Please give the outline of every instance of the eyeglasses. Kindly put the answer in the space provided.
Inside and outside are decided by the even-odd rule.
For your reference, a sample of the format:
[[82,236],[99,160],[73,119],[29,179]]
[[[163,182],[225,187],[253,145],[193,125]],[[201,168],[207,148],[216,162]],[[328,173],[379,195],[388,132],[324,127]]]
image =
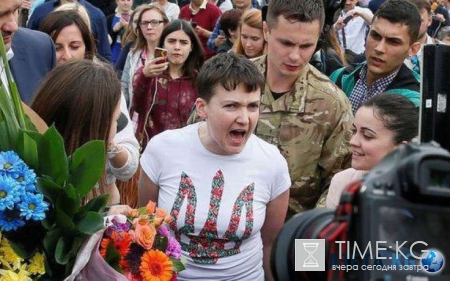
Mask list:
[[149,21],[142,21],[138,24],[142,27],[146,27],[150,24],[152,27],[156,27],[165,21],[161,20],[151,20]]

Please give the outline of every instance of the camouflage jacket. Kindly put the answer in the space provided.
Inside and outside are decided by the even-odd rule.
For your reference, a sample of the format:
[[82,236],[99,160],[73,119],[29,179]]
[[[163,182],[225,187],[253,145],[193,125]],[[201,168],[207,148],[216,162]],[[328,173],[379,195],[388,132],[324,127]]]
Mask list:
[[[296,213],[308,209],[313,208],[321,194],[323,184],[329,181],[334,174],[349,165],[349,143],[353,118],[350,102],[343,92],[324,75],[311,65],[307,65],[296,81],[292,90],[275,100],[267,84],[262,92],[260,112],[260,116],[255,134],[270,143],[276,145],[287,160],[292,183],[289,206],[290,212]],[[253,60],[262,73],[266,75],[266,55]]]

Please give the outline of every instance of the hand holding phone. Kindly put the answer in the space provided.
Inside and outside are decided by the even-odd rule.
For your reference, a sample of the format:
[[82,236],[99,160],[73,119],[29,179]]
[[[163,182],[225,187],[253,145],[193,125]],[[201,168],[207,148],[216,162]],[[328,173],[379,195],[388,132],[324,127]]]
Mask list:
[[131,15],[128,13],[123,13],[122,15],[121,13],[121,18],[126,22],[128,23],[130,19]]
[[168,68],[169,64],[169,62],[167,62],[167,58],[168,52],[166,49],[156,47],[154,53],[154,59],[147,60],[144,66],[143,70],[143,74],[147,77],[153,77],[158,75],[162,73]]
[[154,53],[154,57],[157,58],[165,58],[166,61],[167,59],[168,51],[166,49],[162,48],[156,47]]
[[226,37],[226,36],[223,30],[219,30],[219,35],[222,36]]
[[353,15],[350,15],[346,17],[343,21],[344,24],[346,24],[353,19]]

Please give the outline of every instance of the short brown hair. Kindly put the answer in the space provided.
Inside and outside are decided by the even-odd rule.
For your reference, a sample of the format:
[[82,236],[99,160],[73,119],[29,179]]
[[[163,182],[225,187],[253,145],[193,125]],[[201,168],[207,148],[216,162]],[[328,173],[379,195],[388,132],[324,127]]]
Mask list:
[[243,85],[247,93],[253,92],[264,87],[264,77],[255,64],[243,56],[231,52],[229,53],[221,53],[211,58],[204,64],[199,73],[197,78],[198,92],[198,96],[208,103],[212,97],[216,94],[216,89],[218,84],[228,91],[234,91],[239,85]]
[[267,23],[270,28],[276,27],[278,19],[280,15],[286,19],[293,22],[297,21],[302,22],[313,22],[314,20],[318,20],[320,24],[320,31],[322,31],[325,19],[324,5],[322,0],[270,0],[266,19]]

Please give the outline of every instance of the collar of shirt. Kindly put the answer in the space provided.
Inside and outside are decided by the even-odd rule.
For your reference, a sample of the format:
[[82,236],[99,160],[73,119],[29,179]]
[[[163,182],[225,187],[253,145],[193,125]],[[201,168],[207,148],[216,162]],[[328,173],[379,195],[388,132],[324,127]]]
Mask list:
[[351,102],[352,106],[352,110],[355,115],[358,108],[366,101],[372,97],[382,93],[388,86],[393,80],[396,75],[397,75],[400,68],[395,71],[389,75],[385,77],[379,79],[373,82],[370,88],[367,87],[366,78],[367,80],[367,65],[364,65],[360,71],[359,78],[356,83],[354,88],[349,98]]
[[189,9],[192,15],[194,15],[198,13],[201,9],[206,9],[207,4],[208,0],[204,0],[202,4],[200,6],[198,10],[194,10],[192,6],[192,3],[189,4]]
[[8,61],[9,61],[13,58],[14,54],[13,50],[12,49],[11,47],[7,52],[6,55]]
[[[2,84],[6,86],[3,88],[5,88],[8,94],[10,94],[9,90],[7,77],[6,72],[3,66],[3,64],[0,64],[0,76]],[[13,58],[14,54],[14,53],[11,47],[7,52],[6,55],[8,61],[9,61]],[[14,80],[13,76],[12,79]]]
[[[378,79],[372,83],[372,87],[367,89],[370,91],[375,88],[380,88],[383,90],[392,82],[394,78],[397,74],[400,69],[399,67],[398,69],[389,75],[385,77]],[[359,77],[359,80],[363,80],[362,81],[366,86],[367,88],[366,78],[367,80],[367,65],[364,65],[364,66],[361,70]]]

